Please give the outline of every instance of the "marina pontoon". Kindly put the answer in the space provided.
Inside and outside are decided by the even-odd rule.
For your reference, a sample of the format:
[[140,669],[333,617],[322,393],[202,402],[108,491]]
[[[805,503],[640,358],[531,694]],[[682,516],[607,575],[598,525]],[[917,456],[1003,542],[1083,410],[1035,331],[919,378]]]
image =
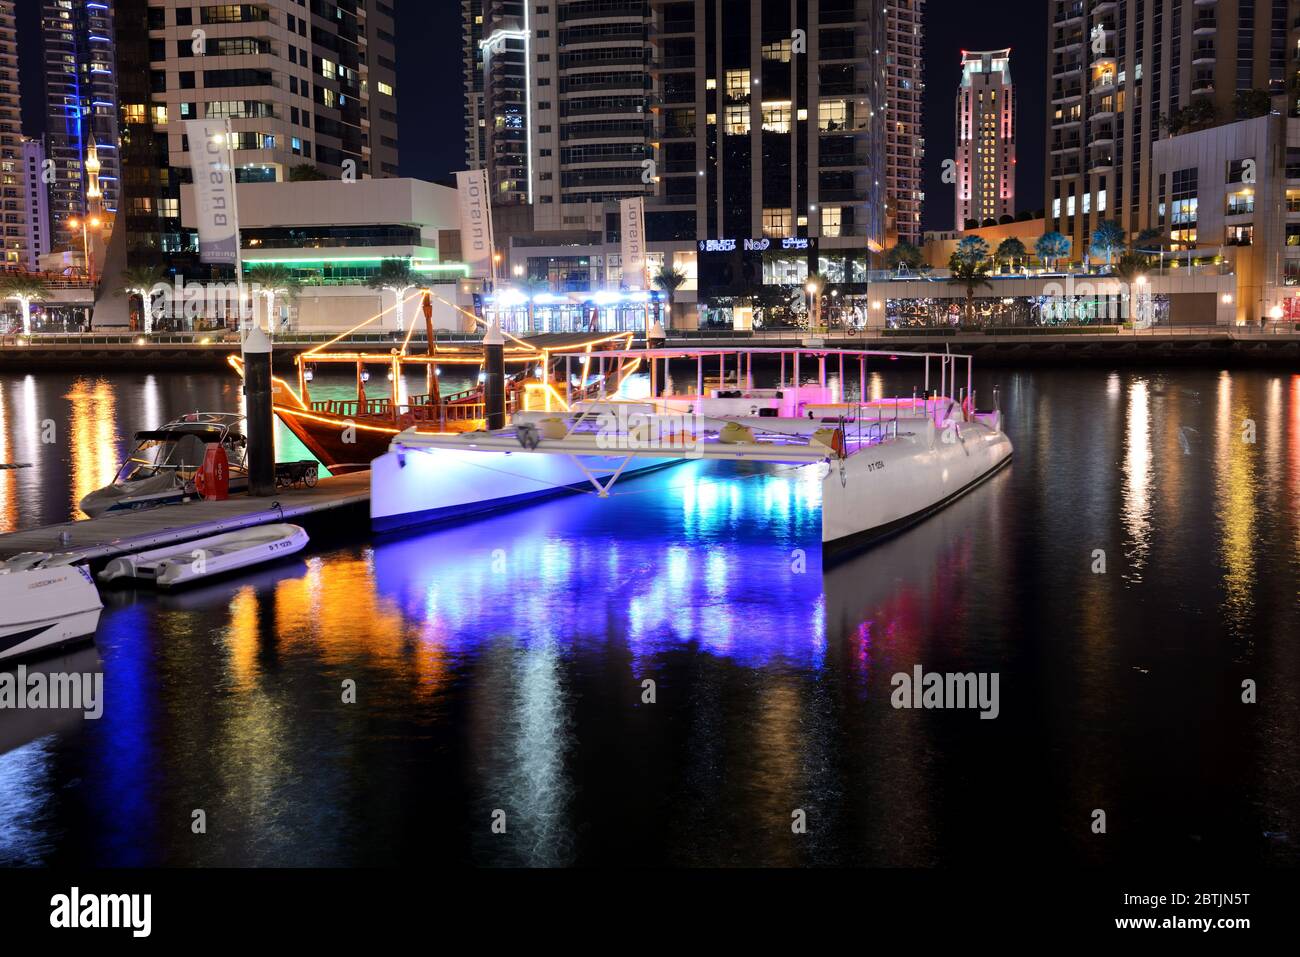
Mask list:
[[[555,355],[563,381],[550,383],[553,408],[516,411],[507,429],[450,434],[407,429],[393,437],[389,451],[372,462],[372,525],[382,531],[505,508],[559,493],[587,490],[607,497],[618,481],[647,470],[702,459],[790,466],[822,466],[822,555],[866,544],[913,524],[977,485],[1008,462],[1013,452],[998,409],[976,410],[970,357],[936,353],[898,353],[810,348],[623,349]],[[889,398],[868,394],[868,362],[916,360],[919,374],[912,395]],[[671,392],[669,368],[693,363],[695,384],[685,395]],[[754,387],[754,365],[779,366],[773,386]],[[844,395],[845,366],[857,365],[858,394]],[[839,363],[839,375],[828,381],[828,363]]]

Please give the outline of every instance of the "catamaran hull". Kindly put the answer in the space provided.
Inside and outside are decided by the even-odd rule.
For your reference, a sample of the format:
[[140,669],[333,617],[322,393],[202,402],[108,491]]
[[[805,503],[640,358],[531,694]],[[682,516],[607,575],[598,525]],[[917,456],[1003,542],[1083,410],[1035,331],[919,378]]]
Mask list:
[[860,549],[910,527],[976,487],[1011,460],[1012,444],[1005,434],[978,421],[957,423],[949,430],[937,429],[926,419],[909,434],[900,434],[896,440],[867,448],[843,460],[833,459],[823,481],[822,512],[823,561]]
[[602,481],[621,466],[620,479],[684,462],[678,457],[573,456],[444,449],[412,449],[385,453],[371,462],[371,526],[377,531],[389,531],[426,524],[456,520],[496,510],[520,506],[553,496],[594,490],[589,474]]
[[102,609],[102,603],[88,572],[78,566],[65,565],[48,568],[36,568],[0,574],[0,663],[53,649],[94,634]]

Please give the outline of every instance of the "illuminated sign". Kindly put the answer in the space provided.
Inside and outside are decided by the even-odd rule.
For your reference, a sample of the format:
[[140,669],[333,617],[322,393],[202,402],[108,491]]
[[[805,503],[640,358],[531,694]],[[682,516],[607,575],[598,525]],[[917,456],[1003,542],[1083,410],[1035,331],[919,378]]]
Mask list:
[[[767,237],[761,238],[747,238],[740,241],[742,249],[747,252],[764,252],[774,249],[785,251],[811,251],[817,248],[815,240],[800,237],[775,240]],[[738,240],[732,239],[709,239],[698,241],[698,251],[702,253],[723,253],[737,251]]]

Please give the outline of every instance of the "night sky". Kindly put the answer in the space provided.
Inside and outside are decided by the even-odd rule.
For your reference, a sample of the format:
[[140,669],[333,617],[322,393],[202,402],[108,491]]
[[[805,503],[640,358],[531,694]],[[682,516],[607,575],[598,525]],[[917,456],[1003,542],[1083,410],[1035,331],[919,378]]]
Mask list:
[[[1012,48],[1011,67],[1019,101],[1017,191],[1019,208],[1033,212],[1043,205],[1043,170],[1047,1],[1024,0],[992,6],[971,4],[968,0],[927,0],[925,15],[926,82],[924,132],[927,141],[924,222],[925,229],[952,228],[952,185],[941,182],[942,161],[954,154],[954,115],[961,49]],[[464,145],[460,10],[459,0],[398,0],[398,85],[400,160],[402,174],[432,180],[444,179],[464,165]],[[26,35],[21,49],[24,124],[28,133],[41,132],[39,50],[29,41],[39,27],[36,3],[19,3],[19,32]]]

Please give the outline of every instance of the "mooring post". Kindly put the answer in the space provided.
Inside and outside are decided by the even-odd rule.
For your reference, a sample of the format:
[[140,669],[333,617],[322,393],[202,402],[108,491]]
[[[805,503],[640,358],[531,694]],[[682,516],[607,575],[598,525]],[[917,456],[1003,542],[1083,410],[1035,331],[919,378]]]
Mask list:
[[[668,367],[667,360],[664,361],[661,374],[656,358],[652,355],[649,361],[651,380],[651,398],[659,398],[664,390],[664,381],[667,377]],[[666,333],[660,321],[656,318],[647,333],[647,349],[652,351],[664,348],[666,341]]]
[[275,472],[274,430],[272,400],[272,347],[270,339],[258,325],[252,325],[245,333],[242,343],[244,370],[244,386],[248,448],[247,457],[250,495],[260,497],[275,495]]
[[505,399],[504,339],[498,324],[495,319],[483,338],[485,379],[484,390],[486,429],[492,431],[504,428],[506,424]]

